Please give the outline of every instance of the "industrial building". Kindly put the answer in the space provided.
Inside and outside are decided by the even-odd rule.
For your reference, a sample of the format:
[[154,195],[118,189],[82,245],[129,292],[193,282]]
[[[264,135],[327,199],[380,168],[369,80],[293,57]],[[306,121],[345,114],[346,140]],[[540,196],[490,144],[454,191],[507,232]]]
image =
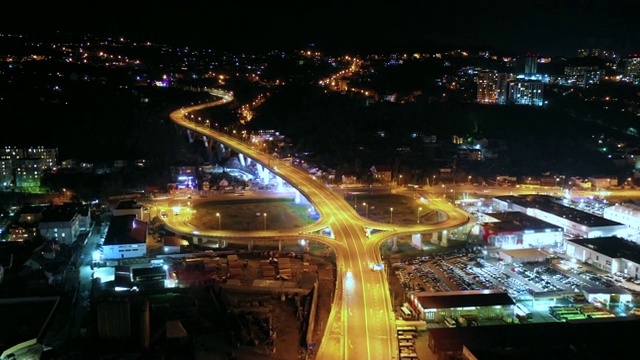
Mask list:
[[635,316],[558,322],[535,323],[525,325],[501,325],[474,327],[436,328],[430,329],[428,346],[438,360],[450,359],[479,360],[491,359],[510,360],[526,360],[541,359],[550,360],[583,359],[624,359],[633,358],[632,354],[637,353],[637,343],[628,340],[627,334],[636,334],[640,329],[640,317]]
[[628,227],[624,224],[598,216],[584,211],[578,210],[563,204],[561,199],[555,197],[543,195],[508,195],[494,197],[493,202],[497,209],[501,211],[516,211],[521,212],[538,219],[560,227],[569,235],[574,236],[589,238],[612,236],[624,233]]
[[587,238],[567,240],[566,249],[566,254],[571,257],[588,264],[597,267],[610,273],[620,273],[628,277],[638,278],[640,274],[640,245],[618,237],[602,237],[600,238]]
[[621,223],[636,231],[640,231],[640,206],[634,204],[626,203],[620,203],[609,207],[605,208],[603,212],[603,217],[607,219]]
[[455,319],[467,316],[474,316],[480,321],[494,319],[513,318],[515,302],[507,292],[496,290],[467,290],[463,291],[437,292],[421,292],[410,294],[410,300],[409,304],[413,310],[418,314],[419,319],[429,322],[443,322],[447,317]]
[[116,216],[112,217],[110,225],[104,241],[103,248],[102,260],[113,260],[120,259],[141,257],[145,256],[147,252],[146,241],[148,234],[148,223],[137,219],[135,215],[131,215]]
[[512,249],[550,247],[558,246],[562,244],[563,238],[563,229],[556,225],[551,224],[533,217],[521,212],[513,211],[498,213],[485,213],[480,216],[482,222],[479,226],[479,233],[481,237],[487,245],[493,246],[504,249]]

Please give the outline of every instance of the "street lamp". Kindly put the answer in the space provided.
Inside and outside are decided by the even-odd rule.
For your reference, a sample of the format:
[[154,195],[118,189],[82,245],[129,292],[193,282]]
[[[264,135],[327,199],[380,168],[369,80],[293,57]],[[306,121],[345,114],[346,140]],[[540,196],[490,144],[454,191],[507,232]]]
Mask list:
[[420,215],[422,208],[420,207],[418,209],[418,213],[417,222],[419,225],[420,221]]
[[363,206],[365,206],[365,209],[366,219],[368,219],[368,213],[369,205],[365,202],[363,202]]
[[390,208],[390,224],[392,224],[393,220],[393,208]]
[[221,218],[220,213],[216,213],[216,217],[218,218],[219,228],[219,232],[221,229]]
[[266,232],[267,226],[267,213],[263,213],[264,223],[264,229]]

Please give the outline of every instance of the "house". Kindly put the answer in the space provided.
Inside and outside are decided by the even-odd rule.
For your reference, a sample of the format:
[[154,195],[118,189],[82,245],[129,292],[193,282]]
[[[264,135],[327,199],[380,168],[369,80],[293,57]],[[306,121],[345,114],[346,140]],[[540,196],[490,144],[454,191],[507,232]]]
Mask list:
[[11,225],[9,232],[9,237],[10,241],[23,241],[33,239],[37,233],[37,227],[33,226],[33,227],[28,226],[25,223],[24,226],[20,225]]
[[88,209],[88,205],[80,205],[73,203],[67,203],[64,205],[60,205],[48,208],[43,212],[41,221],[38,224],[38,230],[41,235],[46,238],[57,238],[61,243],[70,244],[74,242],[82,229],[86,228],[90,218]]
[[370,170],[372,173],[375,180],[382,183],[388,183],[392,181],[392,170],[390,166],[388,165],[375,165],[370,168]]
[[347,173],[349,174],[343,174],[341,183],[346,185],[349,184],[349,185],[358,183],[357,182],[357,177],[356,175],[352,173]]

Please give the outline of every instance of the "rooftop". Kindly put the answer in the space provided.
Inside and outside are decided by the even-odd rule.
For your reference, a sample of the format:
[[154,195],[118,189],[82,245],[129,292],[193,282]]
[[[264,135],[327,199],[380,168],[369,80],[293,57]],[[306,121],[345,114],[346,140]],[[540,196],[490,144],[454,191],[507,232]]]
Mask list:
[[572,208],[561,203],[561,199],[552,196],[544,195],[506,195],[504,196],[496,196],[494,199],[520,206],[527,209],[537,209],[561,217],[578,224],[590,227],[599,227],[620,225],[624,224]]
[[482,215],[490,217],[500,221],[496,222],[491,222],[484,225],[495,228],[496,230],[507,231],[519,230],[524,231],[530,230],[536,232],[551,229],[558,231],[562,231],[562,228],[518,211],[509,211],[511,212],[495,213],[487,213]]
[[[447,328],[436,328],[430,329],[430,335],[433,339],[438,352],[451,351],[462,351],[463,344],[479,360],[489,359],[494,360],[516,359],[520,360],[541,359],[549,360],[590,359],[627,359],[632,354],[637,352],[637,345],[619,334],[631,334],[640,332],[640,317],[619,317],[613,318],[582,320],[562,322],[535,323],[524,325],[505,325]],[[596,341],[593,334],[598,334]]]
[[581,246],[586,247],[611,258],[623,258],[640,265],[640,245],[615,236],[611,237],[584,238],[567,240],[568,243],[574,243]]
[[110,245],[133,244],[145,244],[148,230],[148,223],[140,220],[137,220],[135,215],[123,215],[121,216],[116,216],[112,217],[108,231],[105,237],[104,244],[106,246]]
[[59,297],[22,297],[20,298],[6,298],[0,299],[0,311],[3,315],[3,321],[5,325],[13,324],[13,326],[0,326],[0,354],[4,351],[20,343],[33,339],[42,337],[51,317],[55,310],[59,301]]
[[473,306],[484,306],[511,305],[515,304],[512,298],[505,292],[493,290],[466,290],[462,291],[440,292],[437,293],[429,292],[422,292],[415,294],[419,302],[423,309],[453,308]]

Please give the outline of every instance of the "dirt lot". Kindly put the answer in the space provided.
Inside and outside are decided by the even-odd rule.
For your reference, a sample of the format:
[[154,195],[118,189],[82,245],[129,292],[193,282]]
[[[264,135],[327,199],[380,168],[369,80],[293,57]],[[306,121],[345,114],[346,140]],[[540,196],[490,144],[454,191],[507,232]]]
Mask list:
[[[301,330],[303,326],[302,318],[295,301],[295,296],[283,299],[278,294],[260,293],[245,291],[228,290],[228,293],[232,306],[239,315],[245,316],[253,311],[268,313],[271,321],[271,325],[276,332],[273,348],[267,348],[263,346],[245,347],[235,351],[236,358],[244,360],[289,359],[304,359],[306,354],[305,335]],[[326,253],[326,249],[323,245],[312,246],[309,253],[304,254],[303,259],[289,258],[291,269],[292,279],[283,281],[290,283],[298,283],[303,275],[303,261],[316,266],[319,284],[318,305],[312,341],[319,345],[330,310],[335,281],[335,269],[332,255]],[[239,260],[247,264],[241,276],[237,277],[241,284],[249,289],[255,279],[274,279],[269,277],[265,277],[261,268],[261,262],[272,256],[279,256],[267,250],[261,254],[239,255]],[[196,359],[210,359],[211,352],[203,348]],[[216,274],[220,276],[228,275],[228,269],[222,269]],[[295,250],[295,245],[286,246],[286,251]],[[258,307],[250,304],[260,303]]]

